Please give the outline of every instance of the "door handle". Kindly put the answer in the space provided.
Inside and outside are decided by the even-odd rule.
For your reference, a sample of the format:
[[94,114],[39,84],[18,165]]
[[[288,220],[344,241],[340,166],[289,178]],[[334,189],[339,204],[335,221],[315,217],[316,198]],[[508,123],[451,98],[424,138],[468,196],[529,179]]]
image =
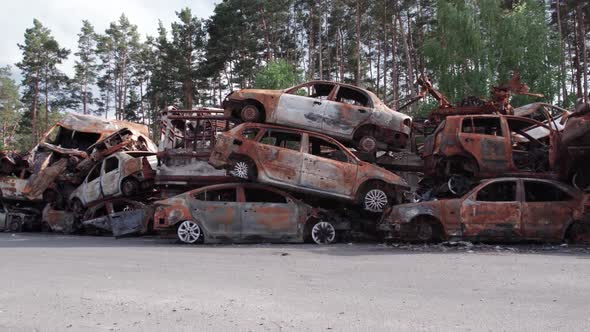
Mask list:
[[313,104],[316,105],[322,105],[322,102],[320,101],[314,101]]
[[358,109],[358,112],[362,113],[366,113],[366,110],[362,109]]

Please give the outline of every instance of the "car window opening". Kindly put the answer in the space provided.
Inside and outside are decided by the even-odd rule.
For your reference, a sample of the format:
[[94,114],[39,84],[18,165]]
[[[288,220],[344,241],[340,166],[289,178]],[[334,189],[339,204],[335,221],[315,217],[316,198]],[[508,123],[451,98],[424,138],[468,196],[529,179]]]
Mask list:
[[357,106],[369,107],[369,100],[367,96],[363,93],[359,91],[345,87],[340,87],[335,100],[339,102]]
[[525,197],[525,202],[555,202],[571,200],[573,198],[572,196],[556,186],[552,184],[542,182],[534,181],[524,181]]
[[494,182],[487,185],[478,192],[476,199],[477,201],[496,202],[509,202],[516,201],[516,181],[502,181],[500,182]]
[[245,196],[246,202],[255,203],[282,203],[286,205],[287,201],[285,197],[274,192],[262,189],[254,188],[245,188]]

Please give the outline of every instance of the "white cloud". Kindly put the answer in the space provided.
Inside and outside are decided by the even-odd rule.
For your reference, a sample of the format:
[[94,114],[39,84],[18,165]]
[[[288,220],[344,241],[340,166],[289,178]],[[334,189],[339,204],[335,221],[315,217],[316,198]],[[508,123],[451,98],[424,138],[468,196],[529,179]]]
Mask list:
[[[20,52],[16,43],[23,43],[25,30],[31,27],[34,18],[38,19],[52,31],[53,35],[62,47],[66,47],[74,53],[76,49],[77,36],[82,24],[82,20],[87,19],[94,25],[97,32],[103,33],[110,23],[118,19],[121,14],[125,13],[131,22],[137,25],[143,39],[147,35],[156,35],[159,18],[167,28],[176,18],[175,11],[188,6],[197,17],[207,18],[212,14],[214,7],[214,0],[200,0],[196,1],[182,0],[169,0],[165,1],[153,0],[9,0],[3,2],[0,14],[0,65],[12,65],[16,77],[18,77],[18,69],[13,65],[20,60]],[[72,75],[74,56],[70,55],[69,60],[61,68],[67,73]]]

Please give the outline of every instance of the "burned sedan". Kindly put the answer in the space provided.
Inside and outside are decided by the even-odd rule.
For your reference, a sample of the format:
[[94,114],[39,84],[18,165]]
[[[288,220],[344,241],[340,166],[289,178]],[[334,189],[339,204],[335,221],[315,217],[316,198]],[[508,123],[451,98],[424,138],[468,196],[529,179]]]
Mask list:
[[400,192],[408,186],[402,178],[384,169],[360,160],[339,142],[324,135],[306,131],[277,126],[263,124],[245,123],[219,135],[209,161],[215,168],[227,168],[233,176],[245,179],[274,185],[291,190],[344,200],[355,203],[372,212],[381,212],[386,206],[397,202]]
[[110,156],[94,166],[90,171],[81,185],[71,193],[70,200],[72,208],[76,213],[81,214],[86,206],[93,202],[109,197],[124,196],[132,196],[140,192],[140,190],[153,190],[153,180],[157,163],[157,158],[154,153],[144,152],[119,152]]
[[223,105],[226,115],[236,117],[248,122],[263,122],[289,126],[323,133],[337,139],[346,144],[365,152],[373,152],[378,149],[385,150],[405,149],[408,145],[411,132],[411,117],[404,114],[390,109],[372,92],[350,85],[326,81],[311,81],[283,90],[244,89],[232,93],[225,98]]
[[264,185],[245,183],[232,183],[204,187],[155,203],[154,229],[161,232],[175,231],[178,240],[184,243],[209,242],[258,242],[262,241],[277,242],[301,242],[310,239],[319,244],[329,244],[337,240],[337,232],[347,230],[350,225],[346,222],[336,222],[329,218],[322,212],[296,199],[284,192]]
[[590,239],[590,221],[586,215],[588,206],[587,197],[581,191],[556,181],[530,178],[499,178],[483,181],[461,198],[436,200],[424,202],[398,205],[385,213],[378,228],[385,233],[386,237],[406,240],[437,241],[452,238],[456,238],[480,241],[513,241],[526,240],[556,242],[567,240],[574,242]]

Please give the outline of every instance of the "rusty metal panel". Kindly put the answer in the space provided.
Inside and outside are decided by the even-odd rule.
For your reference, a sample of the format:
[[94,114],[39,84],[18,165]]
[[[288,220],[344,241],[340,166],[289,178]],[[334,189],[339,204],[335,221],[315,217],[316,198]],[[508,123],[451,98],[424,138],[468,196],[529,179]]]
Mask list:
[[260,239],[281,239],[296,238],[299,231],[297,209],[295,204],[258,203],[242,203],[241,212],[241,239],[246,241]]

